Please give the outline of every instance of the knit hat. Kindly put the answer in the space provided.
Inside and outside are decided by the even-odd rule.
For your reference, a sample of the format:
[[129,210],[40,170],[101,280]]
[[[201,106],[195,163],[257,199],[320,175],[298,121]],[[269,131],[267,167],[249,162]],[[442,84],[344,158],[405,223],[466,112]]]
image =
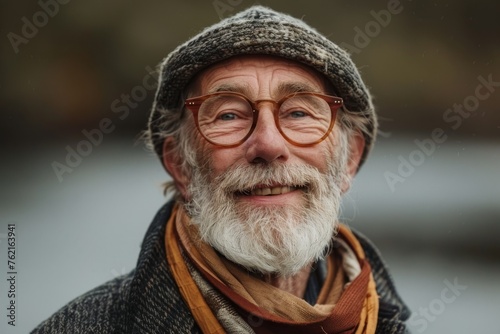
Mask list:
[[253,6],[208,28],[178,47],[161,62],[159,84],[149,122],[149,139],[158,155],[162,158],[163,138],[158,135],[161,124],[161,109],[180,108],[183,104],[181,95],[186,86],[197,73],[213,64],[237,55],[273,55],[296,61],[312,68],[324,75],[332,84],[337,96],[344,100],[343,112],[363,115],[367,120],[367,125],[363,132],[366,144],[359,166],[364,162],[373,145],[377,127],[377,121],[370,95],[348,53],[309,26],[303,21],[261,6]]

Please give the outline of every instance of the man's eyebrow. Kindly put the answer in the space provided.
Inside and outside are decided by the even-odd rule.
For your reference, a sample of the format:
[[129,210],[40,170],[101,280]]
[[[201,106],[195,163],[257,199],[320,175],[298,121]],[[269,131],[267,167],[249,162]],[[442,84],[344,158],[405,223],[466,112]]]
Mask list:
[[227,84],[222,84],[210,89],[208,93],[210,94],[218,92],[226,91],[227,92],[233,92],[240,93],[248,97],[251,91],[249,85],[245,83],[240,84],[226,83]]
[[[324,94],[324,92],[316,87],[314,87],[308,84],[299,82],[281,82],[278,86],[273,95],[276,98],[280,98],[294,93],[303,92],[312,92],[317,93]],[[249,97],[252,95],[251,90],[249,85],[245,83],[225,83],[210,89],[208,93],[210,94],[223,91],[240,93],[244,95]]]
[[278,85],[277,91],[276,89],[275,96],[278,98],[295,93],[304,92],[325,93],[323,92],[317,88],[309,85],[305,83],[297,82],[283,82]]

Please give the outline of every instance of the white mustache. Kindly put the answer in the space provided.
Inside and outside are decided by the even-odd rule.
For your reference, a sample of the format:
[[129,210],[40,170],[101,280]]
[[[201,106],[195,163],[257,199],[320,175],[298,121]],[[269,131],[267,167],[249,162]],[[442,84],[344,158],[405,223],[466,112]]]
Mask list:
[[229,193],[239,192],[245,194],[260,188],[273,188],[278,187],[301,188],[308,191],[314,191],[318,186],[321,181],[322,174],[317,168],[306,165],[290,165],[279,163],[273,163],[264,165],[242,165],[229,169],[225,172],[214,179],[212,183],[218,185],[224,192]]

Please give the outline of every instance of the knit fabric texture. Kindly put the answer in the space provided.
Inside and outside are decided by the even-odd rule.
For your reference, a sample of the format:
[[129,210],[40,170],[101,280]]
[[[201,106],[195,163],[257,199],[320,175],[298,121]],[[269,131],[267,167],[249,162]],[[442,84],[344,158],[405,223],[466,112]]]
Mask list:
[[161,62],[159,84],[149,121],[149,140],[153,145],[157,154],[162,157],[163,139],[158,133],[161,129],[162,109],[181,109],[183,102],[181,96],[187,85],[194,76],[202,70],[220,61],[239,55],[272,55],[299,62],[314,69],[325,76],[332,84],[336,95],[344,100],[343,112],[359,114],[368,119],[367,130],[363,133],[366,143],[360,164],[361,165],[372,148],[377,129],[377,120],[371,96],[349,54],[303,21],[261,6],[254,6],[207,28],[178,47]]
[[[91,334],[126,334],[130,333],[145,334],[175,333],[176,334],[201,333],[188,308],[183,300],[167,264],[165,245],[164,241],[166,224],[172,212],[173,202],[168,202],[158,213],[149,228],[144,239],[136,268],[130,273],[112,280],[79,297],[66,305],[32,331],[31,334]],[[356,233],[371,267],[377,290],[380,297],[378,320],[376,334],[402,334],[407,332],[405,322],[411,314],[396,291],[392,280],[378,252],[368,239]]]

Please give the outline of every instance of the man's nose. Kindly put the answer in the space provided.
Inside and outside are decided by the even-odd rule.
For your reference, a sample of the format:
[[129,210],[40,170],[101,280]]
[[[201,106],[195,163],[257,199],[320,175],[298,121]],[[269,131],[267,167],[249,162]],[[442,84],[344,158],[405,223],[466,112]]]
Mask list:
[[271,162],[275,160],[280,160],[284,161],[288,160],[290,153],[285,139],[279,131],[274,120],[274,116],[272,110],[272,106],[267,105],[260,108],[256,126],[252,134],[247,140],[246,158],[248,162],[253,163]]

